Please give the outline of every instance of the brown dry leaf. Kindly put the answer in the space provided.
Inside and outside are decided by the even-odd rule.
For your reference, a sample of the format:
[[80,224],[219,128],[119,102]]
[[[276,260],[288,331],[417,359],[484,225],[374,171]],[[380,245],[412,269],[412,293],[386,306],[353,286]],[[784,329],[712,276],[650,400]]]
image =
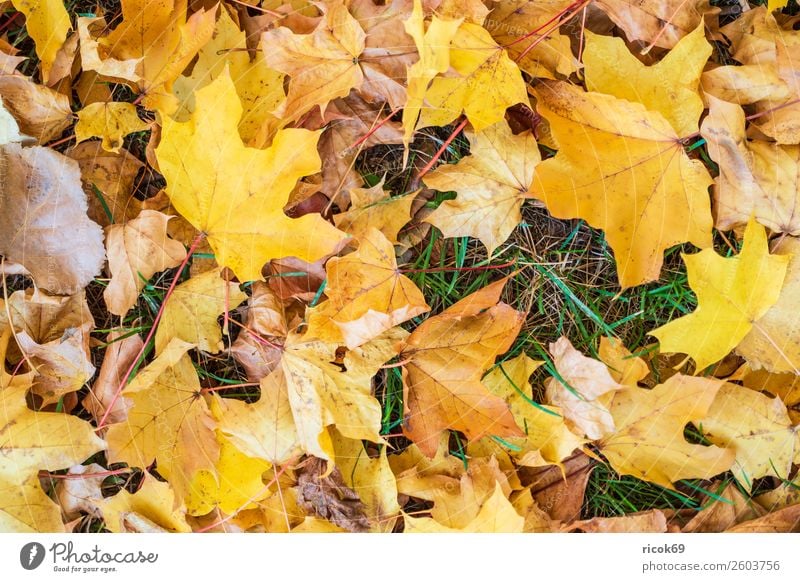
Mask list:
[[393,110],[403,106],[407,100],[406,85],[407,68],[411,66],[417,57],[414,41],[406,32],[402,24],[410,15],[413,7],[411,0],[391,0],[380,5],[371,0],[356,0],[349,3],[350,13],[359,23],[365,34],[364,48],[360,57],[364,80],[358,92],[369,101],[376,102],[386,101]]
[[154,210],[142,210],[138,217],[123,224],[110,225],[106,230],[106,244],[111,280],[103,294],[109,312],[122,317],[135,305],[140,292],[155,273],[178,266],[186,256],[186,252],[182,244],[169,238],[167,234],[167,227],[170,217]]
[[546,398],[549,403],[561,408],[567,423],[578,434],[582,434],[593,441],[615,433],[614,419],[608,409],[612,394],[625,387],[612,377],[607,367],[602,363],[585,356],[575,349],[565,336],[550,345],[550,352],[559,375],[548,380],[546,387]]
[[692,32],[702,21],[707,26],[711,26],[718,9],[711,6],[709,0],[597,0],[596,5],[606,13],[625,33],[629,41],[640,41],[645,44],[665,48],[672,48],[684,37]]
[[111,331],[107,337],[108,343],[98,375],[89,392],[82,401],[84,408],[90,412],[97,421],[103,418],[109,406],[113,401],[113,406],[106,417],[107,423],[116,423],[124,421],[127,416],[127,412],[130,407],[130,402],[123,398],[114,398],[127,370],[138,356],[143,345],[142,338],[137,334],[132,334],[123,329]]
[[404,362],[403,373],[405,417],[403,431],[426,455],[434,456],[440,435],[445,429],[462,430],[470,441],[490,434],[505,437],[523,436],[506,403],[500,398],[490,394],[480,381],[483,372],[494,363],[495,358],[510,348],[522,325],[524,314],[501,302],[500,298],[507,277],[489,285],[468,296],[438,315],[429,318],[415,329],[408,339],[400,358]]
[[83,289],[100,271],[105,258],[101,228],[88,218],[86,196],[81,187],[79,167],[77,163],[53,150],[41,147],[23,148],[16,144],[0,145],[0,230],[4,235],[0,240],[0,253],[7,259],[23,265],[31,274],[38,287],[54,294],[72,295]]
[[0,75],[12,75],[16,73],[16,69],[20,64],[29,58],[25,56],[18,56],[20,51],[3,39],[0,39]]
[[726,530],[727,533],[800,533],[800,504],[796,504],[779,510],[749,521],[738,524]]
[[102,499],[101,485],[106,478],[107,469],[95,463],[87,465],[77,465],[70,467],[64,478],[55,480],[55,493],[56,501],[60,507],[65,520],[79,519],[84,514],[99,518],[102,514],[97,505],[97,500]]
[[66,394],[80,390],[87,381],[94,375],[95,369],[90,360],[84,344],[89,343],[84,330],[76,328],[68,328],[60,339],[40,345],[24,331],[16,334],[17,344],[25,355],[25,360],[35,373],[32,392],[42,397],[43,405],[56,403]]
[[661,510],[654,509],[647,511],[627,514],[616,517],[597,517],[587,520],[575,521],[562,527],[562,531],[571,532],[577,530],[587,533],[667,533],[667,518]]
[[223,331],[217,321],[222,312],[233,310],[246,299],[246,295],[239,290],[239,284],[222,280],[220,270],[211,270],[193,277],[177,286],[167,301],[155,337],[156,354],[160,354],[174,337],[197,346],[201,350],[211,353],[217,353],[223,349],[222,335]]
[[552,520],[567,523],[571,522],[579,518],[584,504],[585,491],[593,468],[592,460],[586,455],[579,453],[565,460],[562,467],[553,466],[522,469],[521,476],[524,482],[529,483],[528,487],[538,507],[542,509]]
[[344,483],[341,471],[338,467],[329,470],[327,461],[310,456],[298,473],[298,504],[307,511],[319,516],[348,531],[355,532],[367,532],[370,528],[369,520],[365,512],[365,507],[356,492]]
[[513,135],[506,122],[502,121],[477,133],[468,131],[467,136],[470,143],[470,155],[463,157],[456,165],[443,165],[424,177],[425,186],[444,192],[456,191],[456,200],[444,200],[425,220],[440,229],[446,237],[471,236],[480,239],[491,255],[497,247],[504,243],[522,221],[521,208],[523,201],[530,196],[529,189],[533,181],[534,171],[541,158],[535,139],[531,133]]
[[383,446],[377,455],[370,455],[361,442],[335,435],[334,440],[336,463],[345,485],[354,491],[363,504],[364,515],[368,518],[371,532],[387,533],[393,531],[400,514],[400,506],[398,502],[398,492],[395,477],[388,462],[387,447]]
[[690,422],[702,422],[707,416],[718,391],[724,382],[719,380],[686,376],[678,374],[650,390],[629,386],[615,393],[609,408],[617,430],[599,442],[597,447],[616,471],[674,489],[673,482],[686,478],[711,478],[731,468],[735,458],[735,451],[714,446],[709,447],[688,443],[683,436],[686,424]]
[[[719,389],[713,403],[702,421],[702,432],[712,443],[735,451],[736,457],[731,471],[744,488],[752,488],[755,479],[767,476],[788,477],[794,464],[800,464],[800,428],[793,426],[784,403],[777,397],[773,398],[726,381]],[[745,416],[741,411],[748,411]]]
[[358,154],[371,146],[393,144],[402,142],[402,134],[397,121],[390,121],[379,125],[392,111],[384,104],[371,104],[367,102],[355,92],[351,92],[346,98],[333,100],[326,110],[325,116],[320,120],[319,125],[327,124],[327,128],[320,138],[318,148],[322,161],[322,191],[334,200],[340,208],[345,208],[347,204],[346,195],[349,190],[362,186],[362,178],[355,170],[355,164]]
[[134,182],[143,164],[127,150],[121,150],[120,154],[105,151],[100,142],[84,142],[67,151],[67,155],[79,164],[83,186],[89,204],[88,215],[90,219],[104,227],[114,223],[122,224],[138,215],[142,206],[141,202],[133,196]]
[[22,132],[44,144],[58,138],[73,122],[73,116],[70,104],[69,98],[42,85],[35,83],[32,79],[19,75],[0,75],[0,96],[6,109],[12,114],[17,121]]
[[796,235],[800,234],[800,200],[797,195],[796,180],[800,163],[800,145],[784,145],[763,141],[747,140],[745,134],[745,114],[740,106],[708,95],[709,113],[702,123],[701,134],[708,144],[709,155],[720,166],[720,175],[714,180],[714,204],[715,224],[719,229],[726,230],[745,225],[752,214],[762,224],[774,231]]
[[764,513],[763,509],[757,504],[744,496],[734,484],[730,483],[722,489],[719,484],[706,486],[706,490],[716,492],[718,499],[708,499],[709,505],[699,511],[680,531],[687,533],[717,533],[725,531],[737,524],[761,517]]
[[273,290],[265,282],[255,282],[251,288],[251,295],[248,300],[245,322],[245,327],[239,333],[230,350],[232,355],[244,367],[249,382],[257,382],[273,371],[280,361],[282,352],[280,342],[289,333],[284,306]]
[[411,280],[399,271],[393,246],[380,231],[373,228],[367,231],[364,237],[360,239],[358,250],[344,257],[334,257],[326,263],[327,281],[325,292],[328,299],[317,307],[307,312],[308,328],[305,337],[333,343],[343,343],[351,349],[363,344],[388,330],[430,310],[421,292]]
[[[500,46],[505,46],[511,59],[519,65],[521,69],[533,77],[554,79],[558,77],[568,77],[579,68],[577,60],[572,53],[569,37],[556,30],[550,31],[554,23],[552,19],[575,3],[571,0],[508,0],[496,3],[484,25]],[[527,36],[533,31],[540,32]]]
[[[14,292],[8,299],[8,310],[16,332],[26,332],[37,343],[44,344],[60,340],[72,329],[80,329],[87,336],[83,345],[88,358],[89,350],[89,334],[94,328],[94,320],[83,292],[70,296],[50,296],[42,292],[37,292],[32,289]],[[11,360],[16,363],[18,357],[12,357]],[[1,318],[7,314],[2,312]],[[12,345],[12,353],[16,353]]]

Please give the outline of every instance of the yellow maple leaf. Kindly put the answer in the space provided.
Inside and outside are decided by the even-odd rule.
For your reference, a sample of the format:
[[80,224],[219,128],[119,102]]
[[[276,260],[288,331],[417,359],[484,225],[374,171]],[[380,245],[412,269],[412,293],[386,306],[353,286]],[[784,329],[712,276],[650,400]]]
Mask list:
[[422,293],[413,282],[399,271],[393,245],[377,230],[372,228],[362,237],[357,251],[344,257],[334,257],[326,263],[327,283],[325,290],[328,299],[316,308],[309,311],[307,337],[316,338],[333,343],[344,342],[348,348],[354,348],[378,336],[387,330],[429,310]]
[[531,133],[514,135],[504,120],[477,133],[467,131],[467,137],[470,143],[470,155],[463,158],[455,165],[443,165],[424,177],[424,181],[427,186],[443,192],[456,191],[456,200],[446,200],[424,220],[439,228],[446,237],[473,236],[482,241],[491,255],[498,246],[505,242],[522,220],[520,209],[524,200],[529,196],[529,189],[533,179],[534,169],[541,159],[535,139]]
[[460,529],[456,529],[444,526],[431,518],[417,518],[406,515],[404,517],[406,533],[523,533],[525,519],[518,514],[511,503],[504,494],[498,482],[492,495],[483,505],[477,516],[470,522]]
[[293,332],[286,339],[280,364],[272,373],[261,380],[261,399],[253,404],[229,400],[224,402],[220,428],[239,450],[249,456],[265,459],[275,464],[284,463],[300,451],[330,461],[336,457],[329,427],[334,426],[343,437],[380,442],[381,406],[372,394],[372,380],[380,367],[398,353],[407,333],[397,326],[360,347],[346,351],[342,358],[339,345],[307,339]]
[[214,269],[195,276],[175,288],[171,296],[167,299],[155,337],[156,354],[161,354],[173,338],[178,338],[210,353],[217,353],[223,349],[222,331],[217,321],[222,311],[234,309],[247,298],[239,289],[238,284],[225,281],[220,277],[220,272]]
[[310,214],[292,220],[284,214],[283,209],[298,178],[320,171],[320,160],[315,148],[319,133],[301,129],[286,129],[278,132],[271,147],[265,150],[249,148],[244,145],[238,131],[242,107],[230,74],[226,72],[196,92],[196,110],[188,122],[181,122],[165,119],[161,142],[156,151],[160,168],[167,181],[167,192],[176,210],[196,228],[205,233],[220,265],[230,267],[241,281],[261,279],[261,269],[268,259],[293,256],[313,262],[332,251],[345,236],[318,215]]
[[662,60],[651,66],[646,66],[629,51],[622,39],[598,35],[586,30],[586,45],[583,55],[586,89],[613,95],[622,99],[642,103],[648,110],[660,112],[671,124],[678,136],[686,136],[697,132],[699,118],[705,107],[698,91],[701,73],[712,52],[712,48],[705,38],[702,22],[694,31],[682,38]]
[[702,432],[713,444],[732,449],[736,455],[732,471],[737,480],[748,489],[752,488],[754,480],[769,475],[785,479],[789,477],[793,463],[800,463],[800,431],[790,420],[786,406],[779,397],[772,398],[750,389],[726,382],[719,390],[713,403],[701,423]]
[[709,155],[719,166],[720,171],[713,188],[716,228],[727,230],[746,224],[752,214],[759,223],[776,232],[783,232],[796,236],[800,233],[800,197],[797,190],[796,177],[800,171],[800,146],[746,139],[744,110],[739,105],[727,102],[710,95],[705,95],[709,105],[709,113],[702,123],[701,134],[706,141]]
[[446,71],[450,65],[450,44],[463,20],[452,20],[440,18],[434,15],[426,30],[425,26],[423,6],[421,0],[414,0],[414,9],[404,25],[406,32],[413,38],[419,54],[419,60],[408,68],[408,97],[403,112],[404,143],[407,147],[417,126],[427,90],[435,76]]
[[689,159],[678,136],[670,125],[660,114],[648,111],[641,105],[607,95],[586,92],[566,83],[543,80],[536,88],[537,110],[549,121],[553,135],[560,148],[556,156],[541,163],[536,168],[532,194],[545,203],[550,213],[559,218],[583,218],[593,227],[603,229],[607,240],[614,251],[620,285],[625,288],[657,279],[663,262],[663,251],[673,245],[688,241],[702,248],[710,246],[712,221],[707,191],[711,178],[701,162]]
[[185,353],[193,346],[176,338],[172,340],[158,357],[138,374],[126,387],[121,395],[132,403],[126,420],[109,426],[106,437],[110,462],[124,462],[143,469],[157,461],[159,471],[171,484],[179,500],[184,500],[191,490],[193,480],[198,472],[205,471],[215,474],[215,467],[219,457],[219,445],[214,432],[214,420],[200,391],[200,383],[190,357]]
[[497,44],[486,29],[477,24],[466,22],[461,25],[452,40],[450,47],[450,63],[455,75],[444,75],[434,78],[425,94],[426,105],[421,112],[417,128],[447,125],[464,113],[474,129],[480,131],[503,120],[507,108],[519,103],[528,103],[526,86],[518,66],[511,60],[503,47]]
[[[756,320],[752,328],[736,348],[736,352],[745,358],[752,368],[757,369],[761,367],[773,373],[790,373],[797,374],[800,369],[800,336],[797,331],[800,327],[800,309],[796,303],[800,294],[800,240],[792,236],[781,239],[772,249],[773,253],[790,257],[784,284],[774,305],[767,310],[765,314]],[[788,380],[780,383],[784,387],[791,387],[794,382]],[[768,389],[776,394],[781,394],[779,386]]]
[[119,153],[122,147],[124,137],[132,133],[143,131],[149,129],[150,125],[139,118],[136,111],[136,107],[130,103],[114,102],[106,103],[93,103],[87,106],[78,113],[78,122],[75,127],[75,134],[77,143],[96,137],[102,138],[102,147],[107,151]]
[[585,440],[572,433],[566,426],[562,409],[536,403],[531,398],[530,376],[543,362],[533,360],[524,353],[514,358],[500,363],[485,376],[482,381],[492,394],[499,396],[507,402],[517,424],[524,432],[526,436],[506,439],[513,447],[510,452],[520,466],[541,466],[551,464],[559,464],[575,450],[583,445]]
[[49,79],[50,72],[56,59],[56,55],[63,45],[71,28],[70,18],[62,0],[12,0],[12,5],[26,16],[26,28],[30,37],[34,40],[36,47],[36,52],[42,62],[42,77],[45,82]]
[[651,390],[629,386],[615,394],[609,408],[616,427],[615,432],[596,443],[599,450],[617,472],[652,482],[671,489],[676,481],[687,478],[710,478],[729,469],[735,457],[733,450],[713,446],[709,447],[688,443],[684,437],[684,428],[688,422],[702,423],[723,381],[709,378],[699,378],[677,374]]
[[167,532],[190,532],[191,528],[186,521],[186,505],[176,500],[175,493],[168,482],[159,481],[145,472],[145,479],[137,491],[132,494],[123,488],[116,495],[96,501],[101,512],[106,526],[112,533],[121,533],[142,531],[141,523],[154,527],[146,533],[156,533],[160,530]]
[[674,320],[648,333],[659,339],[661,352],[682,352],[694,358],[698,371],[721,359],[739,344],[750,331],[755,323],[778,300],[784,280],[789,260],[788,255],[770,255],[765,228],[751,219],[745,231],[741,253],[735,257],[723,258],[710,249],[691,255],[682,255],[687,267],[689,284],[698,296],[698,308],[692,313]]

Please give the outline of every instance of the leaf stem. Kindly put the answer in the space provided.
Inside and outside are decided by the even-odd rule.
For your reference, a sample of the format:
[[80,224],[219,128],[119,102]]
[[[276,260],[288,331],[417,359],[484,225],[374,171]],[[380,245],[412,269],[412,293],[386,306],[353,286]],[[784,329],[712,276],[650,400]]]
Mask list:
[[149,332],[138,353],[127,370],[106,410],[98,424],[97,431],[105,427],[107,418],[128,382],[134,370],[137,366],[145,351],[146,347],[152,340],[164,311],[166,305],[191,257],[200,244],[205,239],[206,233],[200,232],[194,239],[189,248],[173,279],[171,284],[166,293],[155,317]]

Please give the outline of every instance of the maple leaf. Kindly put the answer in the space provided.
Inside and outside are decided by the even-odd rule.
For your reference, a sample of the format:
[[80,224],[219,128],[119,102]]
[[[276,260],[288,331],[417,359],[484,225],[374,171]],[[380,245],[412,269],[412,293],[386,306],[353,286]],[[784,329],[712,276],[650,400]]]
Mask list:
[[470,155],[463,158],[455,165],[445,165],[426,175],[424,181],[427,186],[443,192],[454,191],[458,194],[456,200],[446,200],[424,220],[440,229],[446,237],[472,236],[481,240],[491,255],[498,246],[505,242],[522,220],[520,209],[524,200],[529,197],[529,189],[533,179],[534,169],[541,159],[535,138],[529,133],[514,136],[506,123],[502,121],[479,132],[466,132],[470,145]]
[[299,450],[321,459],[334,460],[334,449],[328,427],[335,426],[339,433],[348,438],[382,442],[379,432],[381,415],[380,404],[372,395],[372,379],[382,364],[398,354],[407,332],[398,327],[342,355],[339,345],[306,339],[292,332],[285,340],[280,366],[261,381],[261,399],[254,404],[226,400],[220,430],[246,455],[265,459],[276,464],[284,463]]
[[517,424],[525,433],[524,437],[506,439],[514,448],[512,454],[521,466],[539,466],[551,464],[559,464],[576,449],[581,447],[585,441],[574,434],[566,427],[563,411],[559,408],[535,403],[531,398],[530,376],[543,362],[533,360],[523,353],[514,358],[500,363],[481,380],[491,393],[501,397],[507,402]]
[[192,481],[186,500],[186,510],[189,515],[198,516],[207,514],[217,508],[229,516],[241,510],[255,507],[257,502],[271,494],[261,477],[273,466],[268,462],[260,459],[247,456],[240,451],[217,429],[216,434],[219,445],[219,456],[214,473],[202,470],[197,473]]
[[121,422],[125,420],[130,403],[123,398],[116,398],[117,391],[122,382],[126,371],[139,356],[143,343],[142,338],[137,334],[127,335],[124,329],[118,329],[109,333],[107,340],[107,346],[99,372],[88,393],[82,401],[84,408],[91,413],[98,422],[104,417],[109,406],[113,407],[105,419],[110,423]]
[[343,342],[349,348],[354,348],[380,335],[391,328],[430,310],[421,292],[413,282],[398,269],[393,246],[379,231],[373,228],[362,237],[357,251],[344,257],[334,257],[326,263],[327,281],[325,292],[328,299],[319,306],[309,311],[307,337],[334,343]]
[[559,218],[583,218],[593,227],[603,229],[607,240],[614,251],[620,285],[625,288],[657,279],[663,262],[663,251],[673,245],[688,241],[702,248],[710,246],[712,220],[707,193],[711,179],[701,162],[689,159],[675,131],[660,114],[645,110],[641,105],[598,93],[586,93],[566,83],[542,81],[536,90],[537,110],[549,121],[553,135],[560,147],[556,156],[538,164],[531,193],[545,203],[551,214]]
[[164,120],[161,144],[156,150],[159,166],[167,181],[167,192],[175,209],[197,229],[206,233],[219,265],[230,267],[241,281],[261,279],[261,269],[268,259],[292,255],[305,260],[315,260],[334,250],[337,242],[346,237],[318,215],[308,215],[292,220],[284,214],[283,208],[296,181],[301,177],[319,171],[320,161],[315,149],[319,134],[301,129],[284,129],[277,134],[270,149],[262,150],[245,147],[237,130],[242,113],[242,107],[230,76],[227,72],[196,92],[196,111],[186,123]]
[[[719,390],[713,403],[702,421],[702,433],[714,444],[734,450],[736,455],[732,471],[737,480],[748,489],[752,488],[755,479],[770,475],[785,479],[789,475],[793,463],[800,461],[800,433],[790,419],[785,405],[779,397],[771,398],[753,390],[725,382]],[[747,410],[747,415],[743,417],[742,410]]]
[[617,472],[652,482],[671,489],[676,481],[687,478],[710,478],[729,469],[735,457],[734,451],[714,446],[708,447],[688,443],[683,437],[685,425],[690,422],[703,422],[723,382],[715,379],[690,377],[677,374],[651,390],[628,386],[615,393],[609,407],[617,430],[597,443],[599,450]]
[[650,371],[645,361],[638,357],[633,357],[630,351],[617,338],[601,337],[598,351],[599,359],[606,364],[608,372],[615,381],[623,385],[635,385],[649,375]]
[[19,75],[0,75],[0,97],[2,97],[4,106],[17,122],[22,133],[36,139],[41,145],[57,138],[72,124],[73,118],[69,98],[47,87],[35,83],[32,79]]
[[426,93],[431,82],[437,75],[448,70],[450,63],[450,44],[461,24],[462,19],[441,19],[434,14],[426,30],[425,17],[421,0],[414,0],[413,11],[404,24],[407,34],[412,37],[419,53],[419,60],[409,67],[407,72],[408,84],[407,93],[408,97],[403,110],[404,145],[408,146],[415,131],[422,111]]
[[106,242],[109,267],[112,277],[103,294],[109,312],[123,317],[136,302],[137,297],[148,281],[155,273],[178,266],[184,258],[186,253],[182,244],[167,237],[167,223],[171,217],[152,210],[142,210],[138,217],[124,224],[115,224],[108,227],[106,233]]
[[217,320],[221,312],[235,309],[247,296],[239,290],[238,284],[229,282],[222,279],[218,270],[212,270],[195,276],[177,286],[171,296],[167,299],[155,337],[156,354],[161,353],[168,345],[173,338],[178,338],[210,353],[217,353],[223,349],[222,332]]
[[35,43],[37,56],[41,59],[42,71],[42,78],[47,81],[59,51],[64,43],[71,28],[70,18],[62,0],[11,0],[11,4],[26,16],[25,23],[28,34]]
[[521,327],[524,315],[499,300],[507,279],[502,279],[473,293],[439,314],[429,318],[415,329],[409,337],[400,358],[404,361],[403,376],[405,413],[404,432],[427,455],[434,456],[440,434],[447,429],[462,430],[470,441],[491,433],[501,437],[522,436],[506,403],[500,398],[490,394],[480,381],[482,373],[494,363],[495,358],[509,349]]
[[122,148],[123,138],[132,133],[146,130],[151,126],[138,117],[135,106],[129,103],[110,102],[108,103],[93,103],[87,106],[78,113],[78,122],[75,127],[76,142],[78,143],[96,137],[102,138],[102,148],[118,154]]
[[692,32],[704,20],[707,26],[719,9],[713,8],[708,0],[597,0],[596,5],[607,14],[612,21],[624,31],[629,41],[639,40],[658,47],[673,48],[684,37]]
[[183,500],[189,494],[194,476],[201,471],[215,472],[215,466],[219,458],[219,445],[214,432],[214,420],[200,391],[199,378],[186,352],[193,346],[175,337],[152,363],[138,373],[122,392],[122,396],[132,402],[126,420],[109,426],[106,438],[110,462],[123,462],[144,469],[156,462],[160,473],[169,480],[179,499]]
[[[800,365],[800,339],[797,330],[800,325],[800,312],[796,306],[796,299],[800,290],[800,241],[792,237],[787,237],[780,240],[772,249],[774,254],[789,257],[785,280],[776,302],[760,317],[754,323],[752,328],[736,348],[736,352],[744,357],[755,370],[761,367],[773,373],[791,372],[796,374]],[[783,385],[791,386],[793,382],[782,382]],[[778,393],[774,387],[773,392]]]
[[[121,0],[123,19],[110,34],[97,40],[96,49],[97,56],[84,64],[84,68],[114,77],[119,77],[137,83],[144,96],[142,103],[149,109],[161,111],[165,115],[174,112],[178,105],[177,99],[172,93],[172,84],[190,63],[200,48],[207,44],[213,34],[217,11],[200,9],[187,18],[187,0]],[[107,59],[112,59],[107,69],[103,67],[92,69],[98,62],[102,65]]]
[[[57,506],[50,501],[41,489],[36,476],[38,470],[59,470],[82,462],[95,453],[106,448],[103,440],[96,436],[90,424],[73,416],[61,413],[39,412],[29,409],[26,402],[26,394],[32,382],[32,373],[11,375],[2,366],[0,371],[0,431],[3,435],[3,454],[0,460],[0,526],[5,531],[58,531],[62,529]],[[8,344],[13,331],[5,325],[0,335],[0,362],[5,363]]]
[[[143,204],[133,196],[134,182],[143,164],[129,152],[123,149],[117,154],[103,150],[101,142],[83,142],[67,151],[67,156],[76,161],[80,169],[84,192],[86,193],[89,206],[87,213],[90,219],[104,227],[114,223],[122,224],[138,215]],[[103,198],[97,195],[98,190]]]
[[509,57],[504,48],[496,43],[487,30],[477,24],[466,22],[459,27],[450,44],[450,64],[455,75],[444,75],[434,78],[425,94],[426,107],[421,110],[417,128],[432,126],[445,126],[459,117],[463,111],[473,128],[478,132],[503,120],[507,108],[519,103],[528,103],[527,90],[519,68]]
[[702,123],[701,134],[706,141],[710,157],[720,165],[720,175],[716,178],[713,190],[715,222],[717,228],[726,230],[746,224],[752,214],[756,220],[773,231],[800,235],[800,200],[797,195],[796,176],[800,170],[800,145],[782,145],[771,142],[747,140],[745,134],[745,116],[741,107],[707,95],[709,113]]
[[318,105],[324,114],[327,103],[335,98],[347,96],[351,89],[360,87],[365,76],[358,60],[365,47],[365,34],[342,0],[329,0],[324,5],[325,16],[311,34],[296,34],[286,27],[281,27],[265,32],[262,37],[267,65],[291,77],[286,100],[274,111],[285,123],[292,122]]
[[699,118],[705,107],[698,91],[701,73],[712,52],[712,48],[705,38],[702,22],[695,30],[683,37],[661,61],[649,67],[644,65],[628,50],[622,39],[586,33],[586,45],[583,55],[586,86],[588,90],[610,94],[622,99],[642,103],[648,110],[660,112],[674,129],[678,136],[686,136],[697,132]]
[[591,439],[598,439],[614,433],[615,429],[613,418],[607,407],[612,393],[623,388],[611,375],[605,365],[582,354],[574,348],[565,336],[549,346],[558,375],[547,382],[546,389],[546,397],[550,403],[560,407],[569,425],[574,428],[577,434],[584,434]]
[[462,528],[454,529],[441,525],[431,518],[417,518],[406,515],[404,517],[406,533],[522,533],[525,519],[517,513],[513,506],[504,494],[499,484],[497,484],[493,494],[483,505],[480,512],[472,521]]
[[103,516],[106,527],[113,533],[139,532],[148,533],[171,532],[190,532],[191,528],[186,521],[186,506],[176,499],[175,493],[168,482],[159,481],[145,472],[145,479],[137,491],[132,494],[123,488],[112,497],[97,500],[97,505]]
[[344,438],[337,434],[333,439],[336,459],[344,484],[355,492],[363,505],[363,512],[369,522],[369,531],[387,533],[393,530],[401,509],[398,500],[397,484],[387,458],[387,447],[382,447],[377,457],[370,457],[361,441]]
[[731,36],[733,43],[731,57],[742,66],[721,66],[703,74],[703,90],[718,98],[740,104],[753,104],[757,116],[753,121],[759,130],[780,144],[800,144],[800,107],[797,102],[800,95],[796,82],[795,64],[800,56],[800,35],[790,28],[786,31],[779,25],[774,16],[763,7],[759,6],[743,15],[741,19],[725,27],[720,31]]
[[383,188],[384,178],[379,183],[370,188],[354,188],[350,190],[351,207],[346,211],[333,216],[334,223],[338,229],[351,235],[355,238],[360,239],[364,237],[370,229],[375,228],[381,232],[392,244],[398,244],[398,235],[400,231],[411,219],[411,210],[416,193],[391,198]]
[[571,0],[510,0],[495,4],[485,24],[486,28],[499,45],[505,47],[511,59],[519,65],[521,69],[533,77],[555,79],[556,75],[568,77],[577,70],[577,62],[571,50],[569,37],[556,30],[550,30],[554,22],[553,18],[575,3]]
[[236,88],[243,110],[239,125],[239,133],[246,144],[256,147],[261,147],[269,143],[278,127],[278,120],[272,113],[285,98],[283,87],[284,75],[268,66],[263,51],[258,51],[253,61],[247,51],[246,34],[240,30],[226,10],[221,10],[213,38],[199,50],[190,76],[178,77],[173,86],[173,91],[180,104],[180,109],[173,117],[184,121],[196,108],[194,92],[203,87],[228,70]]
[[785,255],[769,255],[765,228],[751,219],[745,231],[741,254],[728,258],[719,257],[712,248],[693,255],[683,255],[689,278],[689,284],[698,296],[698,308],[692,313],[672,321],[648,333],[659,339],[661,352],[678,352],[687,354],[695,360],[698,371],[719,360],[738,345],[751,330],[755,322],[777,302],[786,273],[789,257]]
[[82,290],[99,272],[105,259],[101,228],[86,216],[87,204],[85,194],[81,187],[80,172],[77,163],[53,150],[41,147],[23,148],[16,144],[0,145],[0,231],[5,234],[0,239],[0,251],[7,259],[22,264],[31,274],[38,287],[52,293],[70,295]]

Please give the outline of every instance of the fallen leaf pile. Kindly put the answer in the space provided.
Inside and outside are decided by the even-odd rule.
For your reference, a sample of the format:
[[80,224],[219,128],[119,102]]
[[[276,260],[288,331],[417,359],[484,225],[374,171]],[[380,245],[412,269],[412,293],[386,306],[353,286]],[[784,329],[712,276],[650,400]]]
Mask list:
[[[618,532],[800,531],[800,201],[799,15],[783,2],[732,2],[721,9],[701,0],[338,0],[102,1],[81,2],[0,0],[0,361],[0,530],[8,532],[106,531],[119,532]],[[611,300],[660,286],[668,268],[682,272],[694,310],[678,306],[634,343],[608,325],[581,344],[555,324],[546,340],[535,335],[546,307],[532,292],[546,275],[568,292],[536,245],[512,255],[533,215],[563,225],[565,248],[579,228],[593,229],[613,270]],[[638,483],[692,503],[593,513],[591,492],[607,484],[591,475],[600,469],[621,483]],[[445,272],[440,288],[426,283],[428,274]],[[389,160],[372,173],[364,165],[382,156]]]

